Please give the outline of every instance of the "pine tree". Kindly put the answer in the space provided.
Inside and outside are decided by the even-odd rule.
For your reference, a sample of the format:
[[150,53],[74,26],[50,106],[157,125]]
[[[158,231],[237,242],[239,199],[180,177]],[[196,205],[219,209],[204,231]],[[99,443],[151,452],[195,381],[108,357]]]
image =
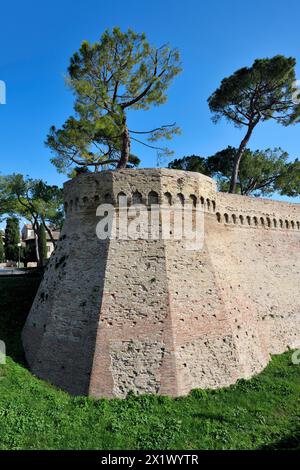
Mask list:
[[236,71],[233,75],[223,79],[219,88],[208,98],[209,109],[214,113],[212,121],[217,122],[223,117],[238,127],[246,127],[246,132],[236,154],[232,171],[229,193],[236,193],[239,169],[245,150],[254,130],[259,123],[272,119],[276,122],[286,125],[290,124],[292,117],[295,112],[293,98],[296,92],[297,97],[295,68],[296,62],[294,58],[278,55],[269,59],[256,59],[251,67],[245,67]]
[[44,263],[47,258],[47,242],[45,230],[43,225],[39,225],[38,236],[38,242],[40,261],[41,265],[44,265]]
[[[275,193],[292,197],[298,197],[300,194],[300,161],[297,159],[291,160],[287,152],[279,148],[252,151],[251,149],[246,148],[240,163],[236,192],[243,195],[251,195],[263,197],[272,195]],[[230,188],[230,182],[236,156],[239,149],[229,146],[222,150],[211,156],[205,157],[193,155],[184,157],[180,159],[176,159],[169,164],[167,168],[177,169],[187,171],[199,172],[211,177],[217,181],[218,189],[223,192],[228,192]]]
[[7,219],[6,227],[5,232],[5,258],[10,261],[18,261],[19,255],[19,249],[18,245],[20,242],[20,233],[19,222],[16,217],[12,217]]
[[[128,115],[130,111],[145,110],[164,104],[167,99],[167,89],[176,75],[181,71],[178,51],[165,45],[158,48],[149,45],[144,34],[138,34],[130,30],[123,32],[117,27],[110,31],[105,31],[100,40],[94,44],[84,41],[79,51],[73,55],[68,71],[67,80],[75,95],[75,117],[69,117],[61,129],[51,128],[46,142],[56,156],[51,160],[61,172],[68,171],[71,165],[92,167],[97,171],[103,165],[124,168],[133,163],[131,153],[131,140],[157,150],[162,154],[170,154],[169,148],[156,147],[153,143],[163,138],[169,140],[181,131],[174,123],[169,125],[159,125],[149,130],[140,129],[136,130],[129,128]],[[143,142],[145,137],[149,143]]]

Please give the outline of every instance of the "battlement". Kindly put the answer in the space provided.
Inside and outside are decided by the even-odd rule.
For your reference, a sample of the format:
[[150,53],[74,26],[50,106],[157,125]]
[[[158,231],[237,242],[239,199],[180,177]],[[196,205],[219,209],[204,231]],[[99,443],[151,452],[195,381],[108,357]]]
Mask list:
[[216,204],[215,200],[216,196],[216,183],[210,178],[201,174],[174,170],[160,169],[155,169],[133,170],[126,169],[117,171],[106,171],[95,174],[84,174],[79,176],[75,179],[67,182],[64,187],[65,210],[68,215],[87,210],[94,210],[100,203],[110,203],[117,205],[120,196],[127,196],[128,204],[164,204],[166,205],[183,204],[188,202],[194,205],[200,205],[208,212],[215,212]]
[[145,169],[139,170],[106,171],[95,174],[84,174],[64,184],[65,210],[68,217],[75,214],[87,211],[95,211],[99,204],[105,203],[118,204],[120,196],[127,196],[128,205],[141,204],[149,205],[154,204],[160,204],[172,206],[176,204],[183,205],[187,203],[191,204],[195,207],[201,207],[206,214],[214,214],[218,223],[254,228],[286,230],[300,230],[300,204],[294,204],[267,199],[243,196],[217,192],[215,181],[208,177],[198,173],[164,169]]
[[217,193],[216,204],[216,217],[218,222],[228,225],[239,225],[244,227],[269,229],[292,230],[300,230],[300,204],[294,204],[267,199],[228,194],[229,193]]

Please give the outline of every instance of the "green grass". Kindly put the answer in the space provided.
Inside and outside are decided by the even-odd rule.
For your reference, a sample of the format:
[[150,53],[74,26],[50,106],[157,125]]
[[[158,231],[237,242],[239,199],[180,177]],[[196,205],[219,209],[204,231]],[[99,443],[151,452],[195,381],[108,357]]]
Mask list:
[[20,339],[20,332],[40,280],[34,277],[0,278],[0,338],[6,342],[9,356],[6,366],[2,366],[2,379],[0,383],[0,449],[177,449],[300,449],[300,366],[291,364],[291,353],[275,356],[269,366],[259,375],[248,381],[241,380],[236,385],[216,391],[195,390],[187,397],[176,399],[154,396],[129,397],[125,400],[95,400],[83,397],[74,398],[36,378],[26,369]]

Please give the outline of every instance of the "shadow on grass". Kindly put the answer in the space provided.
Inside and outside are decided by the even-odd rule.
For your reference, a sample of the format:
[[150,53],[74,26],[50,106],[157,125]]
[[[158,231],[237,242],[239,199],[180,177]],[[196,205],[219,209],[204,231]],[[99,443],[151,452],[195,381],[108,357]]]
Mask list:
[[300,450],[300,428],[299,428],[289,435],[271,444],[266,445],[259,448],[261,449],[258,450]]
[[33,270],[26,274],[22,275],[0,276],[0,340],[4,341],[6,348],[6,354],[15,361],[27,367],[21,340],[21,333],[28,314],[34,299],[42,277],[41,270]]

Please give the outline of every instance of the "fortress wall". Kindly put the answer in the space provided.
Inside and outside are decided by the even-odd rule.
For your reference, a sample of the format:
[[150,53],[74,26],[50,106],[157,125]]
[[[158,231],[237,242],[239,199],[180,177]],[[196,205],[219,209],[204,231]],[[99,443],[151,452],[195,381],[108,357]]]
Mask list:
[[225,306],[222,292],[215,274],[209,250],[206,241],[202,250],[198,251],[187,251],[184,243],[179,241],[175,243],[168,242],[166,248],[166,256],[170,302],[170,306],[173,322],[173,333],[175,345],[176,364],[178,385],[178,395],[184,395],[192,389],[197,387],[206,388],[213,388],[228,385],[236,381],[239,376],[239,362],[231,323]]
[[213,264],[224,293],[227,308],[236,325],[238,342],[244,345],[249,333],[244,327],[242,320],[244,315],[246,327],[248,322],[247,318],[255,321],[254,327],[261,338],[261,342],[269,353],[278,353],[284,351],[288,346],[296,347],[300,337],[300,301],[299,297],[300,277],[300,232],[296,230],[274,230],[266,228],[246,228],[240,225],[214,224],[210,223],[209,234],[207,241],[212,257]]
[[[300,303],[299,299],[300,263],[300,205],[218,193],[214,181],[201,174],[162,169],[146,169],[84,174],[65,184],[65,204],[67,215],[61,239],[52,257],[23,332],[23,341],[28,361],[33,371],[39,376],[74,394],[89,394],[93,396],[124,397],[131,390],[137,393],[158,393],[176,396],[186,394],[193,388],[214,388],[231,384],[241,377],[248,377],[258,372],[268,363],[270,355],[300,345]],[[96,208],[103,202],[112,202],[116,207],[119,195],[126,195],[130,205],[141,203],[170,205],[191,203],[204,211],[204,245],[199,251],[187,250],[184,240],[99,240],[96,235],[96,226],[100,218],[96,216]]]
[[[192,388],[213,388],[234,383],[238,377],[248,378],[262,370],[269,362],[270,354],[281,353],[289,347],[294,348],[300,346],[300,301],[299,297],[300,275],[300,234],[296,231],[287,232],[264,229],[246,229],[240,226],[220,224],[211,216],[207,216],[205,222],[206,233],[204,250],[196,254],[192,252],[188,258],[184,251],[172,253],[172,281],[171,286],[175,286],[174,277],[180,293],[180,299],[174,295],[173,304],[177,311],[185,312],[177,318],[177,368],[181,374],[182,392],[187,392]],[[184,260],[184,265],[182,271],[177,273],[173,263],[179,259]],[[201,274],[194,263],[196,258],[200,258]],[[198,327],[194,323],[201,316]]]
[[[111,240],[108,257],[103,301],[100,313],[100,321],[97,337],[90,391],[93,396],[125,396],[129,388],[138,393],[163,393],[176,396],[185,392],[177,367],[176,348],[177,331],[184,315],[174,308],[171,301],[172,295],[171,288],[174,278],[170,269],[167,253],[177,253],[181,245],[162,240],[156,241],[139,240],[133,241]],[[215,183],[210,179],[197,174],[164,170],[146,170],[137,172],[117,172],[113,174],[113,192],[115,201],[118,194],[125,193],[133,204],[137,193],[141,196],[140,202],[172,204],[183,199],[192,203],[194,199],[208,205],[213,210],[215,198]],[[199,298],[199,287],[196,282],[199,276],[204,277],[202,272],[197,272],[197,265],[194,273],[187,271],[186,264],[186,251],[183,246],[184,264],[180,266],[180,283],[186,271],[187,282],[191,283],[193,273],[198,276],[194,281],[194,295],[189,289],[190,305],[197,299],[198,304],[206,301]],[[201,318],[199,314],[193,328],[201,328]],[[214,330],[215,326],[212,321],[209,330]],[[177,286],[179,293],[183,286]],[[203,335],[208,332],[205,326]],[[195,304],[194,311],[199,310]],[[184,309],[187,307],[186,297]],[[195,265],[195,260],[190,261]]]
[[[88,392],[99,313],[102,297],[108,247],[108,241],[101,241],[96,237],[95,228],[95,199],[98,185],[93,178],[78,179],[76,185],[67,183],[65,192],[68,202],[67,215],[60,239],[51,257],[22,334],[22,339],[27,360],[33,372],[38,376],[73,394],[87,394]],[[103,191],[110,190],[111,184],[108,177],[100,183]],[[69,197],[69,186],[73,197]],[[89,194],[89,205],[86,198]]]
[[[161,393],[163,383],[167,394],[177,396],[177,381],[175,367],[173,340],[171,328],[165,263],[164,244],[163,240],[117,240],[111,239],[109,245],[102,303],[99,314],[99,320],[89,392],[92,396],[125,397],[130,389],[136,393]],[[127,195],[129,204],[150,202],[156,204],[163,200],[160,179],[154,169],[143,172],[114,172],[111,190],[113,203],[117,203],[119,195]]]
[[163,242],[131,241],[118,241],[112,240],[109,249],[103,299],[100,311],[99,321],[90,388],[90,394],[94,396],[110,396],[125,397],[130,389],[138,394],[145,393],[160,393],[164,384],[166,393],[177,396],[177,381],[175,367],[173,340],[169,309],[168,286],[166,276],[164,246]]

